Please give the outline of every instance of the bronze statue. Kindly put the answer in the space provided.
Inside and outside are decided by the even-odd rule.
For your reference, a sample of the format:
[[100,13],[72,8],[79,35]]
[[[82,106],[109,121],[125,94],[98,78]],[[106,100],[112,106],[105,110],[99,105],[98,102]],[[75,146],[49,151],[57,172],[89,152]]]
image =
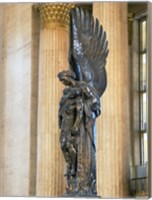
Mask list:
[[106,34],[102,27],[97,19],[95,20],[87,11],[80,8],[75,8],[70,11],[70,39],[69,58],[70,70],[61,72],[58,75],[59,79],[66,87],[63,92],[63,95],[60,102],[59,111],[59,126],[61,130],[60,139],[61,148],[67,165],[67,170],[65,175],[67,178],[67,189],[66,194],[70,196],[96,196],[96,144],[95,139],[96,135],[95,128],[95,120],[100,114],[100,98],[104,92],[107,86],[106,69],[105,71],[106,60],[108,53],[108,43],[106,39]]

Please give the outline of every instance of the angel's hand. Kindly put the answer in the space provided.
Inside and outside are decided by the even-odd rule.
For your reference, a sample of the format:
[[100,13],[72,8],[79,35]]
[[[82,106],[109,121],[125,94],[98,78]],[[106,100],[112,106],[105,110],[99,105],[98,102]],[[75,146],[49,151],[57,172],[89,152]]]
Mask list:
[[74,127],[71,128],[71,134],[72,136],[77,135],[78,135],[79,131],[79,128],[74,126]]

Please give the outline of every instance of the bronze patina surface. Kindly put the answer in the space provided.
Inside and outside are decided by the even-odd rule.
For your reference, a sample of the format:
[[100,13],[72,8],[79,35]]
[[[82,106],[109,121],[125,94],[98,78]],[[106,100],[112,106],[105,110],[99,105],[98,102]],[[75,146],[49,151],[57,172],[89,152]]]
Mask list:
[[106,34],[102,27],[99,23],[98,19],[94,19],[87,11],[80,8],[75,8],[70,11],[70,35],[69,58],[69,63],[70,69],[59,73],[58,78],[66,87],[63,92],[59,107],[59,126],[61,130],[60,137],[60,142],[64,157],[67,164],[67,170],[65,175],[67,178],[67,187],[66,196],[97,196],[96,187],[96,144],[95,140],[96,136],[95,125],[96,118],[100,115],[100,98],[104,92],[107,86],[106,69],[105,71],[106,59],[109,51],[108,48],[108,43],[106,39]]

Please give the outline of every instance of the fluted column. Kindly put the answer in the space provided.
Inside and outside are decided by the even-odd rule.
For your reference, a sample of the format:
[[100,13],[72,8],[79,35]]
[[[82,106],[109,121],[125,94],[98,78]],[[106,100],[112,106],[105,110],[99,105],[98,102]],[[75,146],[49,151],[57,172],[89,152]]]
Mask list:
[[129,140],[130,136],[129,113],[129,69],[128,62],[127,25],[127,3],[109,3],[93,3],[93,15],[98,18],[103,27],[107,33],[107,38],[109,42],[109,51],[110,51],[106,67],[107,69],[108,85],[107,89],[102,98],[102,112],[101,116],[98,120],[97,125],[97,188],[98,194],[104,197],[123,197],[128,196],[129,172]]
[[59,103],[63,89],[63,87],[57,78],[57,74],[61,71],[68,68],[68,43],[69,35],[68,31],[69,21],[69,10],[72,5],[70,4],[62,4],[64,3],[56,4],[43,4],[39,6],[40,17],[41,23],[40,38],[39,65],[39,82],[38,123],[38,138],[37,179],[37,196],[55,196],[62,195],[65,190],[65,180],[64,176],[65,168],[65,164],[62,153],[60,149],[59,140],[58,115],[58,109]]

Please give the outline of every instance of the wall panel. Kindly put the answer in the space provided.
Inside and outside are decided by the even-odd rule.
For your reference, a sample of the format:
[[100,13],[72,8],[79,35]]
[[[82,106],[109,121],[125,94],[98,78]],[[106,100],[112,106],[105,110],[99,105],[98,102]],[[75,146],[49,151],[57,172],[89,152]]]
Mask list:
[[[2,60],[0,68],[1,72],[1,81],[2,99],[1,104],[2,110],[0,138],[1,136],[0,157],[0,195],[11,196],[23,196],[29,195],[30,179],[31,181],[30,171],[31,163],[30,161],[31,157],[31,148],[35,149],[35,145],[31,145],[31,137],[35,137],[36,133],[36,129],[31,127],[36,121],[36,106],[33,107],[37,91],[36,87],[37,83],[36,78],[36,74],[34,74],[34,67],[37,68],[36,55],[34,58],[34,45],[33,34],[37,34],[33,32],[32,26],[34,22],[32,18],[32,4],[21,4],[4,4],[0,5],[2,12],[2,18],[1,22],[2,30],[2,39],[1,52]],[[35,90],[35,96],[33,95]]]

